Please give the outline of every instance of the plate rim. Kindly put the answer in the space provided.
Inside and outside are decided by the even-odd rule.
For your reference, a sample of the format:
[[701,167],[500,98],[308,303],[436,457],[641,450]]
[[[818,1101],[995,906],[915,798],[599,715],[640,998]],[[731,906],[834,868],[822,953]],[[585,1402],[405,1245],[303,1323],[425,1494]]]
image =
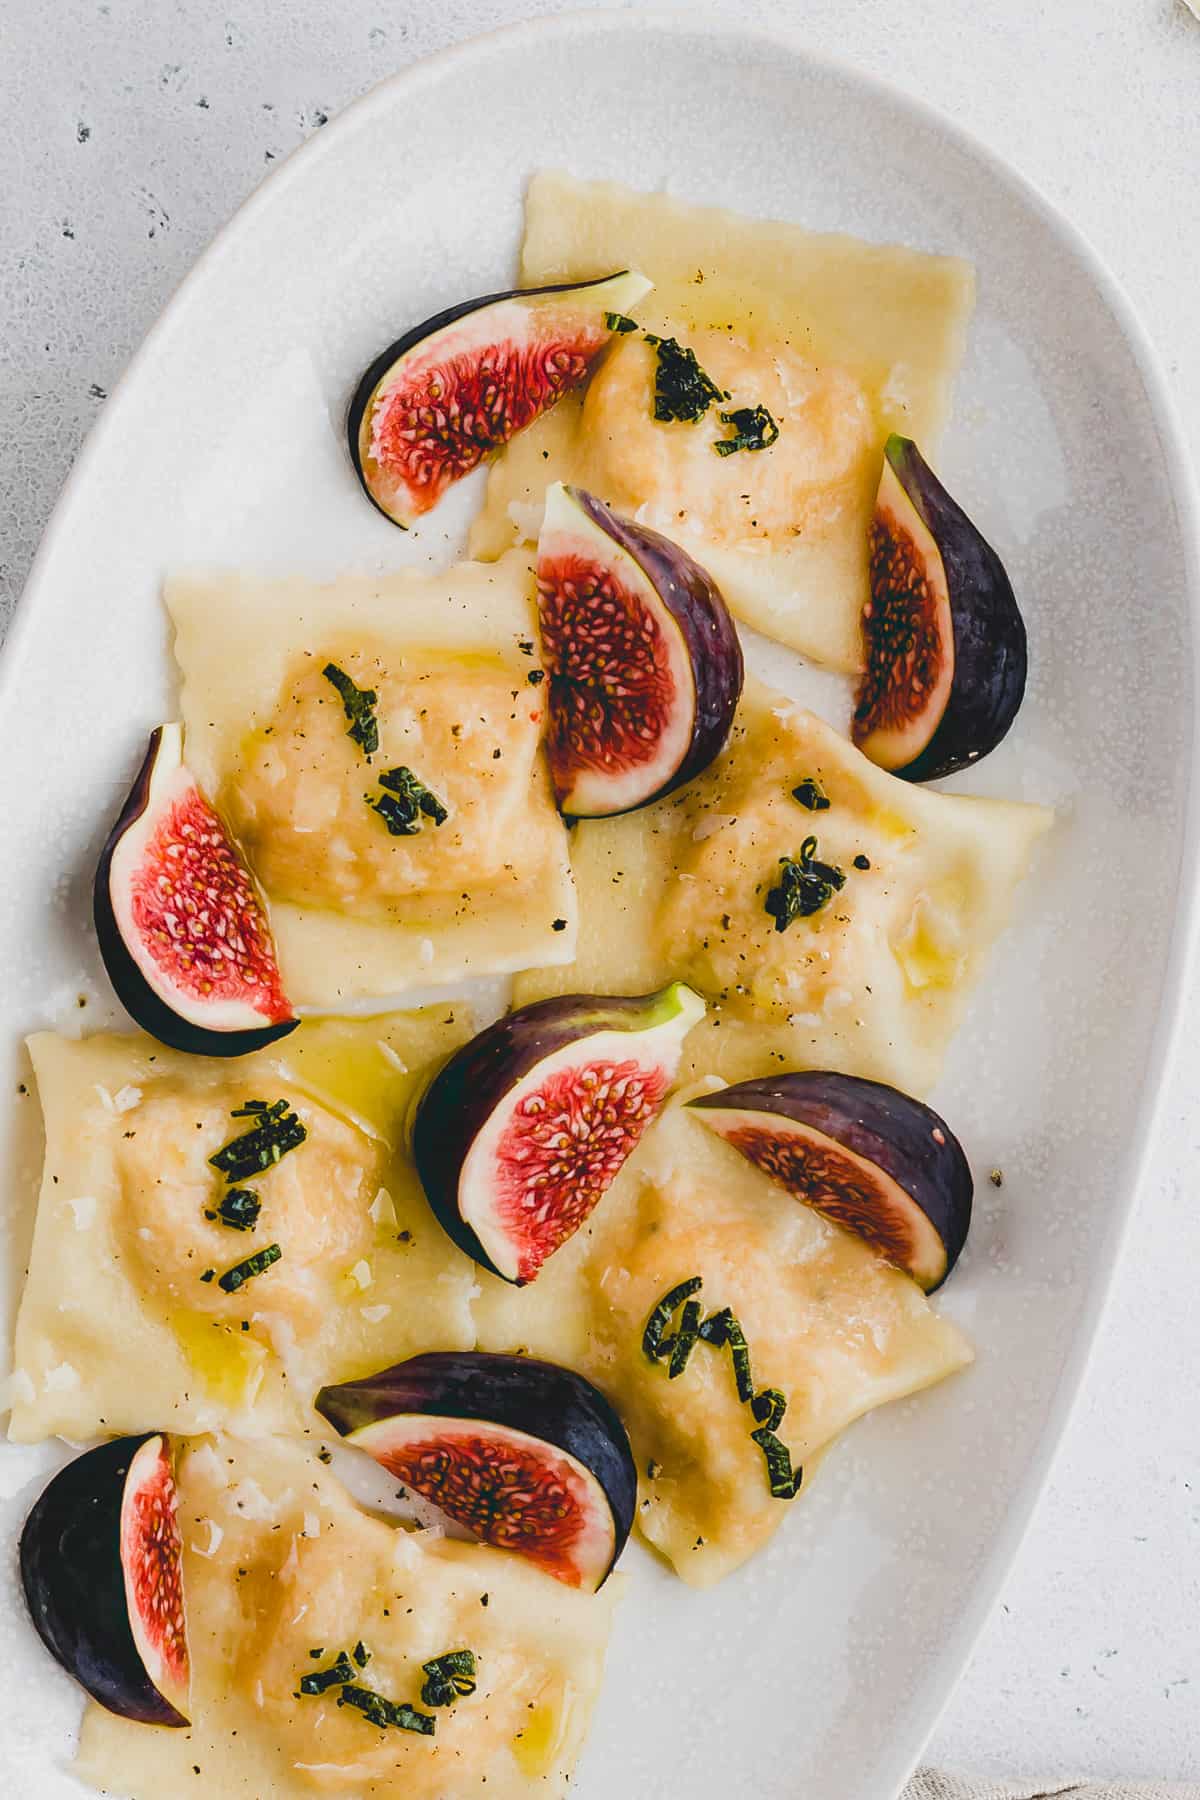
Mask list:
[[446,45],[381,79],[272,168],[220,226],[160,307],[87,435],[47,518],[0,652],[0,706],[11,703],[39,612],[38,597],[93,472],[124,420],[131,396],[171,330],[181,297],[233,252],[264,208],[353,130],[362,130],[401,95],[505,44],[573,37],[664,34],[767,47],[889,106],[947,140],[1059,239],[1080,265],[1120,331],[1143,387],[1179,531],[1193,701],[1186,718],[1182,845],[1160,998],[1134,1118],[1122,1204],[1104,1234],[1101,1270],[1089,1285],[1053,1397],[1000,1526],[992,1533],[965,1600],[946,1636],[930,1648],[920,1691],[936,1695],[932,1707],[912,1709],[907,1731],[902,1719],[896,1735],[897,1780],[878,1800],[896,1800],[936,1731],[1031,1527],[1083,1390],[1139,1206],[1145,1201],[1149,1168],[1177,1055],[1190,978],[1200,965],[1200,742],[1196,716],[1200,685],[1200,485],[1157,351],[1123,284],[1083,232],[1029,176],[936,104],[838,54],[812,48],[797,29],[741,25],[721,14],[652,8],[630,11],[610,7],[516,20]]

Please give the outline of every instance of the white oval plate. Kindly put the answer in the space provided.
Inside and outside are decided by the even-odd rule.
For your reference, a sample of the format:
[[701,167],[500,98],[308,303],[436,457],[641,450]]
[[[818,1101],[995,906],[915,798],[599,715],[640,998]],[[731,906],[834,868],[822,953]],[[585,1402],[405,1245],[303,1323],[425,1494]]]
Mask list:
[[[88,894],[97,849],[150,728],[173,708],[158,587],[165,569],[192,561],[322,572],[452,556],[470,496],[408,539],[377,516],[359,493],[343,447],[342,414],[355,375],[399,329],[464,296],[505,286],[514,268],[524,178],[547,163],[767,215],[968,255],[980,271],[980,302],[942,469],[1005,556],[1029,619],[1033,669],[1028,702],[1010,739],[959,787],[1057,803],[1061,821],[952,1057],[939,1101],[972,1152],[980,1188],[972,1244],[943,1301],[979,1344],[972,1373],[857,1426],[765,1554],[713,1594],[694,1594],[636,1555],[578,1796],[889,1800],[917,1758],[1017,1546],[1077,1384],[1130,1206],[1168,1046],[1193,880],[1188,834],[1193,650],[1187,591],[1197,572],[1195,518],[1178,441],[1138,327],[1091,253],[1033,192],[955,129],[909,100],[774,38],[626,13],[568,16],[464,45],[386,83],[271,176],[185,282],[106,409],[50,524],[4,660],[1,711],[0,1037],[6,1059],[0,1169],[14,1202],[9,1299],[25,1260],[39,1152],[35,1103],[9,1101],[23,1073],[16,1040],[35,1025],[92,1026],[115,1018],[90,932]],[[53,1798],[79,1791],[62,1769],[77,1695],[40,1652],[7,1576],[0,1596],[5,1790]],[[7,1451],[0,1468],[10,1542],[51,1453]]]

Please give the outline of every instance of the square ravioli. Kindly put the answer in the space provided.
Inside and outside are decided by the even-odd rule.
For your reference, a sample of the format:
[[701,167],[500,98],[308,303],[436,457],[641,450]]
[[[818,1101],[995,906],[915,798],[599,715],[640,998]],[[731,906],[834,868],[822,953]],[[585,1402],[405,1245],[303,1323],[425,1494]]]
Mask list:
[[973,270],[961,260],[760,219],[546,171],[530,182],[519,280],[526,285],[581,279],[631,266],[656,283],[637,310],[639,327],[688,347],[733,410],[765,405],[780,429],[777,440],[753,453],[714,453],[732,431],[717,400],[696,423],[656,419],[655,383],[661,352],[639,331],[621,331],[586,389],[568,397],[508,445],[490,471],[485,509],[471,536],[472,554],[492,557],[535,532],[547,480],[582,484],[617,509],[678,539],[715,577],[733,611],[750,626],[820,661],[849,672],[861,667],[860,612],[868,590],[868,533],[884,442],[891,431],[914,438],[932,455],[947,415],[952,381],[962,358],[974,296]]
[[[875,766],[820,718],[753,681],[746,688],[727,748],[707,772],[675,794],[632,814],[577,826],[572,851],[583,925],[577,960],[567,968],[536,971],[517,982],[519,1003],[557,992],[637,993],[683,978],[714,1003],[687,1041],[685,1068],[734,1080],[780,1068],[829,1068],[885,1081],[919,1096],[931,1089],[989,950],[1009,919],[1015,890],[1052,815],[1038,806],[946,794],[900,780]],[[810,780],[829,804],[810,811],[793,793]],[[843,885],[820,892],[820,869],[833,870]],[[796,905],[778,915],[790,884]]]
[[[165,1730],[140,1724],[91,1705],[85,1715],[75,1772],[104,1791],[140,1800],[173,1800],[192,1791],[247,1800],[291,1800],[308,1793],[399,1800],[526,1800],[563,1800],[600,1686],[619,1577],[595,1595],[572,1591],[519,1557],[431,1532],[405,1530],[363,1511],[311,1452],[281,1440],[249,1444],[219,1436],[177,1446],[177,1478],[191,1666],[190,1728]],[[382,1729],[356,1704],[339,1705],[339,1688],[303,1694],[298,1682],[357,1648],[363,1659],[352,1686],[432,1717],[433,1730]],[[434,1712],[422,1705],[423,1663],[458,1649],[472,1650],[475,1688]]]
[[776,1432],[804,1476],[796,1505],[829,1445],[861,1414],[935,1383],[972,1362],[973,1351],[957,1326],[937,1314],[914,1280],[884,1262],[866,1243],[795,1200],[726,1144],[718,1141],[678,1101],[666,1108],[578,1238],[548,1264],[531,1288],[516,1292],[484,1274],[476,1310],[480,1348],[527,1351],[578,1366],[612,1399],[629,1431],[639,1475],[638,1529],[689,1584],[705,1588],[732,1572],[769,1540],[794,1504],[771,1493],[763,1451],[750,1435],[759,1422],[738,1395],[730,1350],[699,1342],[677,1377],[643,1351],[643,1333],[652,1310],[677,1284],[700,1278],[696,1298],[706,1316],[729,1307],[746,1337],[755,1394],[774,1388],[788,1404]]
[[530,559],[519,551],[491,565],[461,564],[441,574],[350,575],[328,585],[237,576],[171,579],[165,597],[174,624],[188,765],[231,826],[269,900],[284,989],[298,1007],[334,1012],[358,1001],[384,1001],[413,989],[570,958],[576,913],[563,824],[555,809],[541,745],[544,721]]
[[406,1108],[434,1064],[467,1038],[471,1022],[461,1009],[446,1008],[353,1022],[311,1020],[274,1046],[233,1061],[179,1055],[146,1037],[103,1034],[77,1041],[44,1032],[29,1040],[46,1132],[45,1164],[30,1264],[17,1319],[10,1432],[19,1442],[161,1428],[177,1431],[309,1429],[318,1386],[432,1347],[461,1348],[473,1343],[474,1268],[435,1224],[401,1142]]

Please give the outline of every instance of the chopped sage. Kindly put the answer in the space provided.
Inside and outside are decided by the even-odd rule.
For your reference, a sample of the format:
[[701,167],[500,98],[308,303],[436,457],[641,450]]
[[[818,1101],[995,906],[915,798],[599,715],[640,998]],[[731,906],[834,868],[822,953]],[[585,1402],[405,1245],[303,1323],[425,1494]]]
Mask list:
[[451,1705],[458,1697],[466,1697],[476,1691],[476,1660],[472,1650],[464,1649],[446,1653],[423,1664],[423,1671],[427,1678],[422,1688],[421,1697],[423,1703],[436,1708]]
[[232,1118],[255,1117],[258,1123],[248,1131],[234,1139],[208,1159],[232,1184],[272,1168],[285,1153],[303,1143],[308,1133],[285,1099],[269,1105],[262,1101],[249,1101],[231,1113]]
[[637,329],[637,322],[620,312],[605,312],[605,328],[611,332],[619,334],[627,334]]
[[793,798],[802,806],[811,811],[822,811],[829,809],[830,801],[817,780],[812,777],[805,777],[791,792]]
[[728,1341],[739,1399],[745,1404],[751,1399],[753,1392],[753,1384],[748,1346],[739,1323],[735,1319],[730,1322],[728,1333]]
[[[333,1664],[326,1668],[308,1673],[301,1677],[299,1686],[301,1695],[311,1696],[323,1694],[332,1687],[343,1685],[354,1680],[355,1670],[347,1654],[342,1650]],[[315,1656],[322,1652],[311,1652]]]
[[705,1342],[717,1348],[723,1348],[727,1341],[727,1325],[733,1316],[729,1308],[723,1308],[704,1319],[699,1329],[698,1335]]
[[[739,1402],[749,1406],[757,1427],[749,1433],[764,1454],[771,1496],[783,1499],[794,1498],[802,1483],[803,1469],[793,1470],[789,1449],[776,1434],[789,1405],[785,1394],[779,1388],[766,1388],[755,1394],[748,1345],[740,1322],[727,1306],[702,1319],[700,1303],[691,1297],[702,1287],[702,1277],[692,1277],[669,1290],[651,1312],[643,1334],[643,1351],[651,1361],[660,1361],[669,1356],[668,1379],[673,1379],[683,1373],[696,1343],[702,1341],[717,1350],[729,1348]],[[679,1325],[673,1334],[666,1335],[667,1325],[682,1305]],[[648,1479],[654,1480],[662,1469],[652,1461],[647,1468]],[[421,1697],[431,1704],[438,1704],[425,1692]]]
[[[702,1311],[699,1301],[690,1298],[684,1304],[679,1327],[670,1341],[670,1358],[668,1368],[668,1377],[673,1380],[684,1373],[691,1353],[698,1339]],[[664,1341],[663,1350],[667,1347]]]
[[673,337],[664,338],[646,332],[646,339],[657,351],[653,417],[660,422],[697,422],[712,404],[728,397],[699,365],[694,350],[682,345]]
[[217,1283],[225,1293],[236,1293],[251,1279],[259,1275],[281,1259],[282,1253],[280,1244],[274,1243],[257,1252],[220,1276]]
[[761,1427],[750,1434],[752,1439],[762,1450],[766,1463],[770,1491],[773,1497],[790,1500],[799,1492],[803,1478],[803,1467],[793,1470],[790,1453],[786,1445],[768,1427]]
[[378,696],[376,690],[359,688],[348,674],[331,662],[324,667],[322,674],[337,690],[341,697],[347,721],[347,734],[369,758],[379,750],[378,726],[374,711]]
[[[363,1670],[372,1657],[360,1639],[349,1656],[343,1649],[329,1667],[302,1675],[299,1686],[300,1695],[317,1696],[340,1686],[339,1706],[348,1705],[360,1711],[372,1723],[382,1728],[393,1727],[426,1735],[434,1735],[437,1721],[406,1703],[394,1703],[381,1694],[356,1684],[356,1670]],[[426,1682],[422,1697],[429,1704],[444,1705],[475,1691],[475,1658],[471,1651],[456,1651],[423,1666],[430,1680]],[[431,1700],[429,1690],[435,1677],[449,1687],[447,1698]],[[325,1654],[323,1649],[313,1649],[309,1655],[316,1660]]]
[[666,1352],[664,1345],[664,1334],[677,1308],[702,1287],[702,1277],[694,1276],[680,1283],[667,1292],[657,1303],[648,1318],[644,1329],[642,1343],[643,1352],[650,1361],[659,1361]]
[[382,1728],[393,1727],[426,1735],[434,1735],[437,1721],[430,1715],[422,1713],[407,1703],[394,1703],[374,1691],[355,1685],[344,1685],[338,1700],[338,1706],[352,1706],[361,1712],[368,1721]]
[[428,1675],[422,1686],[420,1698],[423,1704],[435,1708],[440,1708],[452,1705],[458,1697],[457,1691],[452,1681],[443,1679],[435,1675]]
[[751,1410],[756,1421],[766,1429],[772,1432],[776,1432],[787,1410],[787,1400],[782,1391],[776,1388],[767,1388],[755,1395],[751,1403]]
[[206,1210],[206,1218],[217,1220],[234,1230],[245,1231],[253,1229],[260,1214],[262,1201],[252,1189],[235,1187],[227,1190],[215,1210]]
[[752,1401],[754,1390],[748,1346],[741,1325],[727,1306],[706,1319],[699,1328],[699,1337],[717,1349],[729,1347],[739,1400],[744,1404]]
[[780,882],[768,891],[764,910],[775,919],[775,930],[783,933],[797,918],[808,917],[821,910],[844,885],[846,878],[841,868],[816,860],[817,838],[812,836],[805,839],[798,856],[780,858]]
[[725,457],[740,451],[758,451],[770,447],[779,437],[779,426],[765,406],[758,405],[719,413],[720,422],[734,427],[734,435],[716,442],[713,447],[718,455]]
[[421,829],[425,818],[429,818],[439,827],[448,817],[447,807],[406,767],[401,766],[381,773],[377,780],[385,792],[377,797],[365,796],[368,803],[381,817],[392,836],[416,835]]

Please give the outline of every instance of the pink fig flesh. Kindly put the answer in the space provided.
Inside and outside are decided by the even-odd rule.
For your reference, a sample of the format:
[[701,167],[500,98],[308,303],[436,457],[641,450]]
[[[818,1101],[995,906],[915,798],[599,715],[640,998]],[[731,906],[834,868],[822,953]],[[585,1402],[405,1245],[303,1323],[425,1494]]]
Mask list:
[[742,689],[743,661],[735,627],[715,582],[685,551],[657,533],[617,515],[584,490],[556,484],[549,489],[538,552],[538,604],[544,659],[550,679],[548,755],[560,810],[572,817],[606,817],[649,804],[703,772],[724,746]]
[[449,308],[405,333],[369,365],[351,403],[348,420],[349,447],[357,474],[370,500],[391,522],[407,527],[432,510],[448,490],[573,389],[581,385],[613,339],[609,321],[637,304],[652,284],[635,272],[623,271],[600,280],[488,295]]
[[143,1723],[174,1727],[188,1725],[189,1662],[182,1574],[182,1552],[171,1444],[161,1433],[107,1442],[75,1458],[54,1476],[33,1506],[20,1537],[20,1568],[30,1617],[48,1650],[97,1702],[116,1714]]
[[94,884],[94,915],[101,953],[116,993],[139,1026],[168,1045],[189,1052],[223,1056],[245,1054],[293,1030],[298,1022],[283,992],[274,944],[264,903],[236,843],[183,761],[181,727],[172,724],[156,729],[135,783],[102,853]]

